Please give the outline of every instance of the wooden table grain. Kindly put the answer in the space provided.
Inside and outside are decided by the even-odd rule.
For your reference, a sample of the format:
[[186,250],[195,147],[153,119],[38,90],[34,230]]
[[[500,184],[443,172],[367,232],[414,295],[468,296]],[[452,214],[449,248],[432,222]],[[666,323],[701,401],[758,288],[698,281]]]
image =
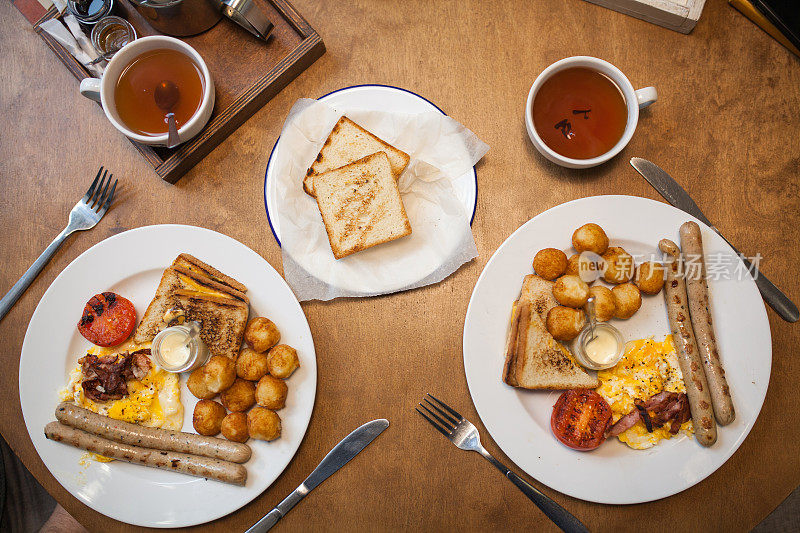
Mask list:
[[[317,401],[307,434],[294,460],[270,489],[237,512],[203,527],[215,531],[242,531],[288,494],[343,435],[370,418],[387,417],[392,425],[371,447],[322,485],[279,523],[279,530],[430,530],[555,529],[517,489],[480,458],[454,449],[411,409],[427,390],[446,400],[478,425],[491,452],[507,460],[480,423],[467,390],[461,352],[462,325],[471,291],[488,258],[510,233],[534,215],[568,200],[599,194],[628,194],[661,199],[627,163],[632,155],[654,160],[684,184],[713,222],[747,254],[763,254],[762,269],[796,301],[800,301],[800,224],[800,61],[722,0],[709,0],[694,33],[685,36],[579,0],[398,2],[295,0],[296,7],[323,36],[328,52],[175,185],[162,182],[126,140],[107,122],[97,105],[79,96],[74,79],[8,2],[0,2],[0,255],[0,293],[8,289],[64,225],[71,207],[101,163],[114,171],[124,186],[116,206],[93,231],[72,236],[1,324],[0,432],[38,480],[74,516],[92,531],[134,530],[94,512],[69,495],[43,466],[28,437],[19,406],[17,371],[22,339],[35,306],[57,274],[86,249],[109,236],[139,226],[163,223],[193,224],[222,232],[253,248],[281,272],[281,253],[268,227],[262,196],[265,165],[287,112],[298,97],[316,97],[345,86],[366,83],[392,84],[420,93],[477,133],[492,148],[477,168],[479,191],[473,231],[480,256],[439,284],[391,296],[303,304],[316,343],[319,372]],[[763,410],[749,437],[723,467],[692,489],[656,502],[633,506],[608,506],[582,502],[539,486],[596,531],[651,527],[656,530],[749,530],[800,483],[799,426],[794,422],[800,373],[800,326],[785,323],[768,311],[774,346],[772,377]],[[596,169],[576,171],[556,167],[539,156],[527,138],[522,116],[526,94],[535,76],[550,63],[570,55],[594,55],[616,64],[637,87],[656,85],[660,101],[642,114],[636,136],[618,158]],[[64,309],[67,321],[77,311]]]

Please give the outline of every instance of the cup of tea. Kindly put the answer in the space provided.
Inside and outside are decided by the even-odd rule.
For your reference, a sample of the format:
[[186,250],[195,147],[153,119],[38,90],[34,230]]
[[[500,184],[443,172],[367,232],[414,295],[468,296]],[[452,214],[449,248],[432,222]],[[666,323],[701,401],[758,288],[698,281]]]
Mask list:
[[[165,36],[150,36],[138,39],[126,45],[117,52],[109,62],[101,79],[87,78],[80,83],[80,93],[87,97],[100,102],[107,118],[117,129],[131,139],[143,144],[167,146],[168,130],[167,112],[174,113],[179,141],[183,143],[200,133],[210,118],[215,102],[214,83],[205,62],[196,50],[181,40]],[[162,85],[158,103],[156,99],[156,90]]]
[[536,78],[529,92],[525,109],[525,121],[528,134],[533,144],[545,158],[564,167],[573,168],[587,168],[599,165],[614,157],[628,144],[636,129],[640,110],[657,101],[656,89],[651,87],[635,90],[626,76],[612,64],[597,58],[586,56],[576,56],[563,59],[549,66]]

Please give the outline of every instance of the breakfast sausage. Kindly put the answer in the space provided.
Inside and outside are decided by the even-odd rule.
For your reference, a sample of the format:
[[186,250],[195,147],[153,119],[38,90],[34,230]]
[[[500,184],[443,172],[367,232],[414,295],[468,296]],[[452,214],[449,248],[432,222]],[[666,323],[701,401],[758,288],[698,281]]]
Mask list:
[[703,446],[711,446],[716,442],[717,432],[707,380],[702,368],[702,362],[696,344],[687,306],[687,296],[685,280],[682,274],[682,259],[680,251],[675,243],[667,239],[662,239],[659,243],[659,248],[670,259],[666,267],[666,282],[664,286],[664,292],[673,339],[677,351],[679,363],[683,376],[690,407],[696,440]]
[[692,325],[703,362],[705,374],[709,385],[713,408],[717,423],[724,426],[735,420],[735,413],[729,388],[717,349],[712,318],[709,307],[709,297],[700,228],[697,223],[691,221],[683,224],[680,229],[681,248],[685,257],[699,258],[699,270],[696,275],[686,276],[686,284]]
[[64,424],[98,436],[125,444],[160,450],[191,454],[244,464],[251,456],[251,450],[248,445],[217,438],[157,428],[150,428],[110,418],[64,401],[57,406],[55,413],[56,419]]
[[87,432],[53,421],[44,426],[45,435],[48,439],[78,447],[103,456],[127,462],[165,470],[175,471],[194,476],[216,480],[241,486],[246,482],[247,472],[244,466],[226,461],[177,452],[157,450],[115,442]]

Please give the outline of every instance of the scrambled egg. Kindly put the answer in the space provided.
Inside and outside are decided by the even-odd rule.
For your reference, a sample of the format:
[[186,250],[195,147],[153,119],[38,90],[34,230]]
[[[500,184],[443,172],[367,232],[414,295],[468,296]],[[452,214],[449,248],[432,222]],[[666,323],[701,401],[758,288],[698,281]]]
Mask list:
[[[662,342],[656,342],[653,338],[630,341],[626,345],[624,356],[615,367],[597,372],[602,385],[596,391],[609,402],[612,410],[612,419],[614,423],[635,408],[634,398],[645,400],[662,391],[679,392],[686,391],[671,334]],[[646,429],[641,419],[632,427],[617,437],[633,449],[648,449],[660,441],[672,437],[669,431],[669,425],[657,428],[650,434]],[[690,420],[681,425],[680,433],[691,435],[694,431]]]
[[[127,382],[129,394],[125,398],[103,402],[97,402],[85,397],[81,384],[82,376],[80,365],[71,371],[67,385],[59,393],[61,401],[69,401],[95,412],[112,418],[145,426],[176,430],[181,430],[183,425],[183,407],[180,400],[180,384],[178,375],[167,372],[157,367],[151,358],[152,365],[148,374],[141,380],[131,380]],[[101,356],[144,348],[149,346],[136,346],[131,343],[126,343],[113,349],[94,347],[87,352]]]

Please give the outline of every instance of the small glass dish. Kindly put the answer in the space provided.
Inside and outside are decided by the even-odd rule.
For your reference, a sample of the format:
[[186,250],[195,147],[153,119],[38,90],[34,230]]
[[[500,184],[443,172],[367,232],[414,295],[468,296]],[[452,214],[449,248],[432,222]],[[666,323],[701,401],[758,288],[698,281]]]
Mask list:
[[[619,330],[610,324],[601,322],[595,324],[594,329],[595,335],[609,339],[616,343],[617,350],[612,356],[603,362],[598,362],[589,357],[586,346],[592,338],[592,328],[587,324],[575,340],[573,344],[573,352],[578,362],[586,368],[593,370],[600,370],[610,368],[614,366],[620,361],[624,354],[625,348],[625,342]],[[601,339],[596,339],[592,342],[599,342]]]
[[[210,357],[210,353],[207,347],[200,337],[199,332],[199,325],[195,322],[189,322],[185,324],[168,327],[159,332],[153,340],[151,348],[151,355],[159,367],[168,372],[175,373],[189,372],[206,363]],[[184,357],[179,356],[185,352]]]
[[136,31],[130,23],[121,17],[111,15],[101,18],[93,27],[91,33],[91,41],[93,46],[100,55],[114,53],[137,38]]

